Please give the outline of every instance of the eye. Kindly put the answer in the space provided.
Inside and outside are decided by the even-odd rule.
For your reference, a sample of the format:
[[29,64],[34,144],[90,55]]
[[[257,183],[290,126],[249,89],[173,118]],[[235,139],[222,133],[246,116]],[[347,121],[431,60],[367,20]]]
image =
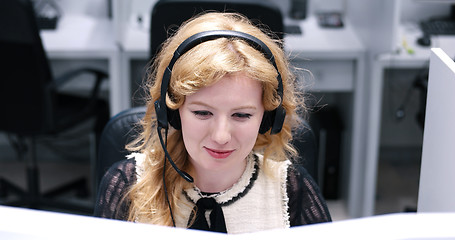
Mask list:
[[235,113],[232,115],[234,118],[241,119],[250,119],[250,118],[252,115],[253,114],[245,113]]
[[212,115],[213,115],[211,112],[207,111],[200,111],[196,110],[198,111],[192,111],[193,114],[197,117],[201,119],[206,119],[210,117]]

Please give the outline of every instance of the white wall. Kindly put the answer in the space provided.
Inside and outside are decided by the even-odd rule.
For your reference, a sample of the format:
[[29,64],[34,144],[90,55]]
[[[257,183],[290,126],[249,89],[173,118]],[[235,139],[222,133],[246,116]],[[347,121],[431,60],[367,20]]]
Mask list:
[[400,19],[402,22],[411,21],[416,21],[425,20],[432,17],[450,15],[450,2],[455,5],[455,1],[451,0],[447,0],[443,1],[439,0],[400,0],[401,8],[401,15]]
[[56,3],[61,7],[63,14],[89,15],[95,17],[108,17],[108,0],[55,0]]

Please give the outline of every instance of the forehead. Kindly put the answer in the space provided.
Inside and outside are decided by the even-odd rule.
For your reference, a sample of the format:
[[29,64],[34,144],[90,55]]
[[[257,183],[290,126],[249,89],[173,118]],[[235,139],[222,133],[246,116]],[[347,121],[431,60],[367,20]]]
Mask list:
[[247,76],[242,73],[232,74],[226,75],[214,84],[203,88],[191,95],[186,96],[186,102],[189,104],[196,102],[201,102],[208,105],[212,105],[220,107],[223,105],[231,104],[238,105],[262,105],[262,86],[260,82]]

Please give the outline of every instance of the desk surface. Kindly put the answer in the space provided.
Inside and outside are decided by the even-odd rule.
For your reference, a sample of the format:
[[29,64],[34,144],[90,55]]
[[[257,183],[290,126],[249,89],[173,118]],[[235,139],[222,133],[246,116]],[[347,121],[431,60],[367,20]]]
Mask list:
[[[342,58],[352,58],[365,51],[364,47],[362,43],[355,33],[351,25],[346,22],[345,27],[337,29],[333,28],[321,28],[319,27],[315,16],[309,16],[306,20],[300,21],[285,19],[285,24],[299,25],[304,33],[295,35],[286,35],[284,40],[285,44],[285,50],[295,57],[316,58],[327,58],[331,59]],[[130,55],[139,58],[147,58],[149,53],[149,44],[150,34],[148,26],[139,26],[131,24],[129,28],[125,29],[125,34],[122,40],[123,50]]]
[[[401,42],[397,44],[400,50],[398,53],[385,53],[378,56],[376,60],[385,66],[410,67],[423,67],[429,63],[430,51],[431,48],[442,48],[450,57],[455,58],[455,36],[446,35],[432,36],[431,41],[431,46],[426,47],[418,45],[416,40],[423,35],[417,23],[403,23],[398,28],[398,35]],[[402,45],[406,44],[408,49],[412,50],[412,53],[408,53]]]
[[285,24],[299,25],[302,30],[302,34],[298,35],[286,35],[284,40],[285,44],[285,50],[291,54],[291,56],[310,58],[322,58],[326,59],[349,58],[356,58],[365,51],[365,47],[358,37],[348,19],[346,19],[346,23],[344,27],[340,28],[322,28],[318,25],[316,16],[312,15],[302,21],[297,21],[289,19],[285,19]]
[[213,239],[217,237],[221,240],[224,235],[213,233],[196,231],[181,229],[172,229],[164,227],[113,220],[77,215],[19,208],[0,206],[0,239],[30,239],[37,240],[46,239],[50,240],[71,239],[79,240],[86,239],[106,239],[113,240],[117,239],[121,240],[136,239],[196,239],[200,240],[204,235],[208,239]]
[[108,19],[77,15],[63,15],[58,24],[57,28],[54,30],[42,30],[40,34],[42,39],[43,45],[50,58],[54,58],[62,56],[68,58],[82,57],[87,58],[108,57],[118,51],[118,48],[115,42],[113,27],[113,23]]
[[245,234],[229,235],[183,229],[179,229],[105,219],[83,216],[18,208],[0,206],[0,239],[112,239],[140,239],[150,237],[168,239],[242,239],[293,239],[297,236],[310,239],[421,239],[455,239],[455,229],[452,225],[455,221],[455,213],[431,213],[421,214],[410,213],[386,215],[305,226],[288,229],[271,230]]

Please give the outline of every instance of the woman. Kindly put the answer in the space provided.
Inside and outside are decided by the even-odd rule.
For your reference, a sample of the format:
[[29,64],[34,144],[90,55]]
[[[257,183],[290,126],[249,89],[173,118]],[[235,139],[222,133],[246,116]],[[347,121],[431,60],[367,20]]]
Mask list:
[[140,137],[127,146],[132,153],[127,160],[117,163],[106,173],[101,184],[96,205],[95,216],[162,225],[231,233],[241,233],[276,228],[282,228],[331,221],[326,204],[313,180],[303,167],[288,161],[297,153],[290,144],[292,127],[298,125],[297,107],[304,107],[303,100],[294,90],[294,79],[279,42],[251,24],[245,17],[231,13],[206,13],[184,23],[174,35],[165,42],[151,69],[148,86],[151,97],[148,101],[146,114],[142,122],[143,131]]

